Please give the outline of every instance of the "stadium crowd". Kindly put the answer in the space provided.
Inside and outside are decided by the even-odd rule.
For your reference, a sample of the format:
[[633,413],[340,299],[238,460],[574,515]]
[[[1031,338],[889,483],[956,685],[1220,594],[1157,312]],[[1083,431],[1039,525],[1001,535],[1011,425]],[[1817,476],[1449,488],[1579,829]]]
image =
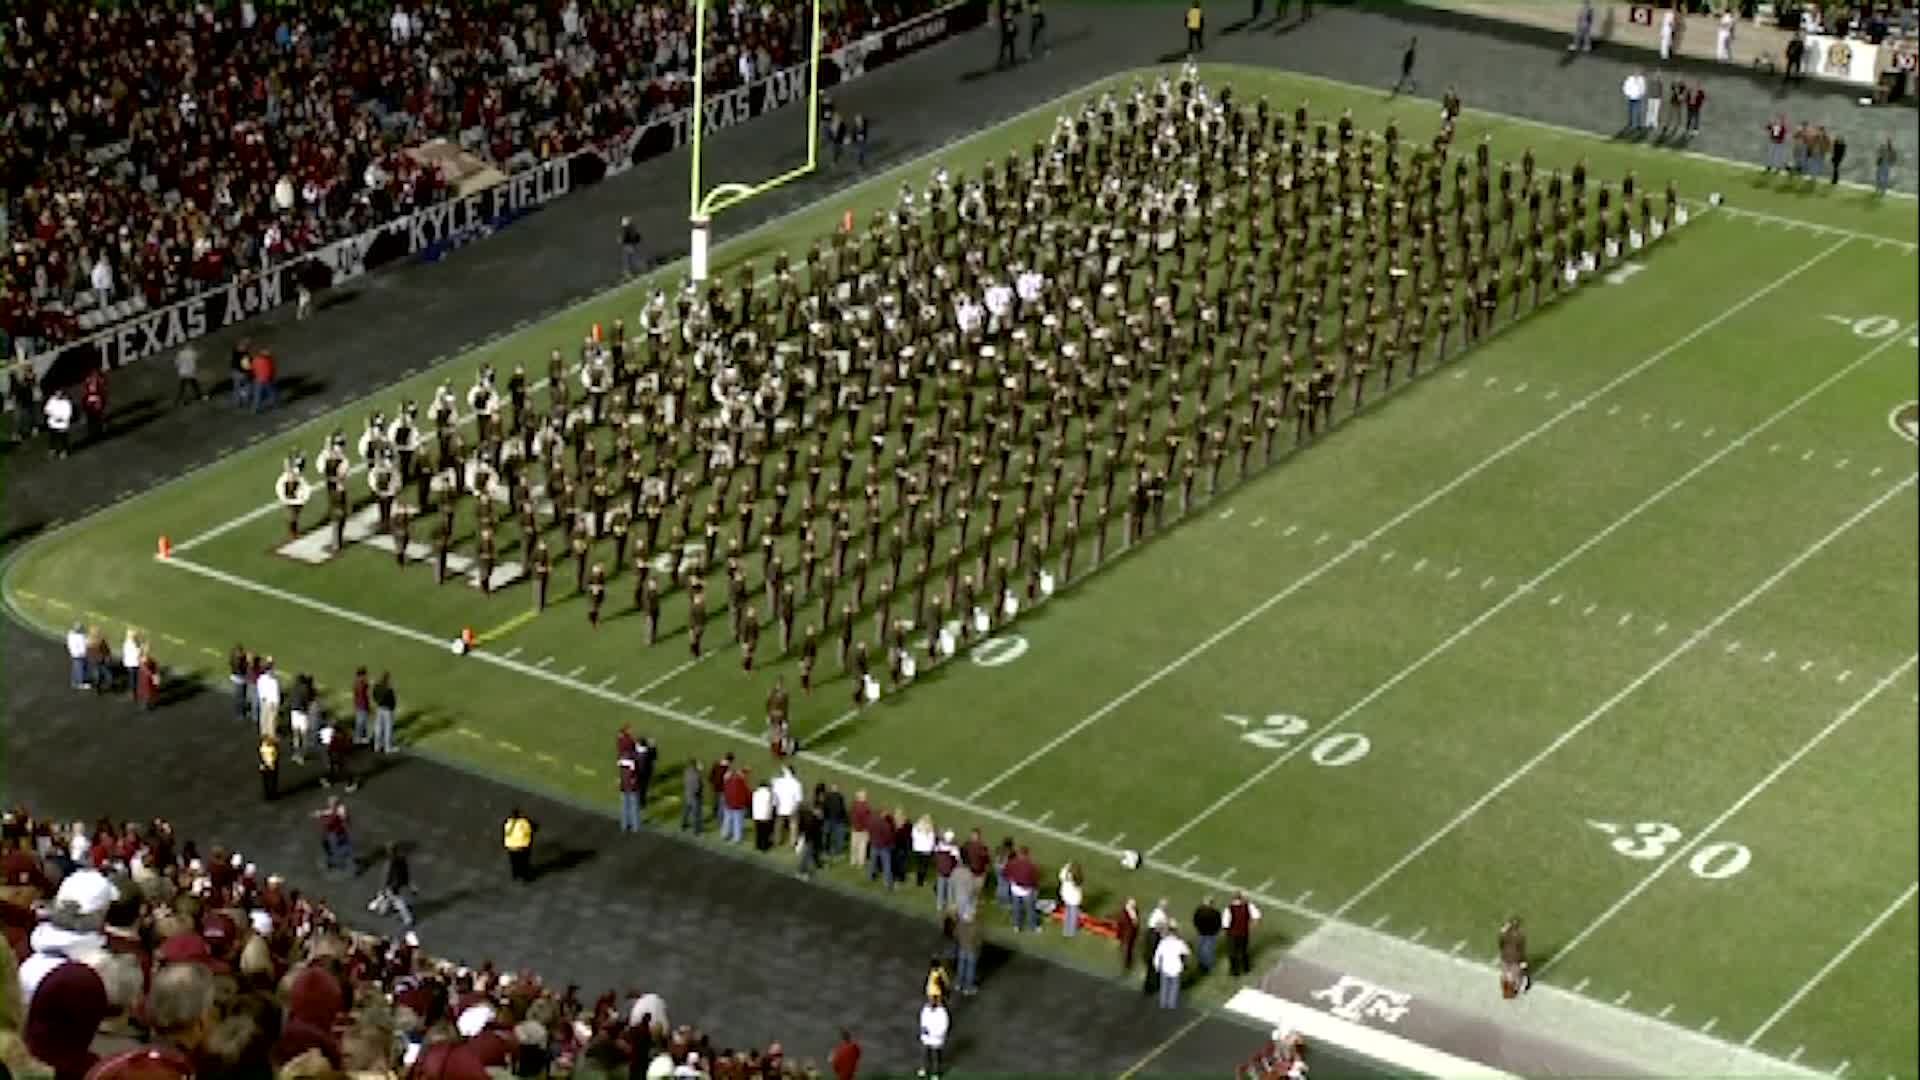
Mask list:
[[[491,1075],[666,1076],[756,1080],[823,1075],[810,1064],[789,1059],[780,1043],[740,1051],[717,1045],[697,1028],[671,1022],[661,995],[630,990],[585,1000],[576,987],[551,987],[532,973],[464,967],[426,955],[414,933],[388,938],[349,931],[323,902],[260,870],[242,855],[177,837],[170,823],[53,822],[16,808],[0,826],[0,1065],[17,1077],[327,1076],[343,1073],[477,1080]],[[851,1078],[861,1051],[848,1035],[828,1058],[836,1075]]]
[[[0,274],[0,345],[11,355],[73,339],[128,300],[155,307],[438,201],[448,186],[439,167],[407,151],[441,137],[507,172],[620,137],[691,100],[692,14],[684,7],[662,3],[582,4],[575,0],[438,4],[357,0],[331,6],[257,0],[215,5],[177,2],[76,7],[37,0],[13,6],[0,34],[0,71],[13,95],[0,125],[0,234],[7,252]],[[727,89],[796,61],[807,43],[798,7],[732,2],[710,14],[709,88]],[[931,0],[844,0],[823,27],[829,49],[933,6]]]

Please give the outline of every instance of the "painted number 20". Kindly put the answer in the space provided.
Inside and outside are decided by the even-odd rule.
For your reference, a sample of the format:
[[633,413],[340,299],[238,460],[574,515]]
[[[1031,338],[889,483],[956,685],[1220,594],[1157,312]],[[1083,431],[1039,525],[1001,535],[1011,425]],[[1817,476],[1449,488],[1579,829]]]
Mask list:
[[[1610,847],[1620,855],[1637,860],[1652,861],[1665,857],[1671,848],[1685,837],[1683,830],[1667,822],[1640,822],[1627,825],[1589,820],[1587,825],[1612,838]],[[1689,870],[1696,876],[1705,880],[1723,880],[1741,873],[1751,863],[1752,851],[1742,843],[1719,841],[1699,847],[1688,859]]]
[[[1258,720],[1243,715],[1227,714],[1222,717],[1229,723],[1244,730],[1240,739],[1262,749],[1276,752],[1288,750],[1310,731],[1310,724],[1303,718],[1290,714],[1272,714]],[[1356,763],[1370,752],[1371,744],[1367,736],[1353,732],[1340,732],[1320,738],[1312,743],[1309,754],[1315,763],[1325,767],[1342,767]]]
[[[1870,340],[1879,340],[1892,336],[1900,330],[1902,325],[1900,321],[1890,316],[1878,315],[1856,318],[1840,315],[1827,315],[1827,320],[1847,327],[1858,337]],[[1909,338],[1908,345],[1920,346],[1920,334],[1911,334]]]

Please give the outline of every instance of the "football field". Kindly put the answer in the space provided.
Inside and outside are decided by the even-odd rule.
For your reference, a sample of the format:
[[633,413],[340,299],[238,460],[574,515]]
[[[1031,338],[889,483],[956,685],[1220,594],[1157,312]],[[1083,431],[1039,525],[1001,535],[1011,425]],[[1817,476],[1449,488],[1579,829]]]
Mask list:
[[[823,686],[794,702],[804,778],[1031,844],[1046,867],[1082,860],[1094,913],[1166,896],[1182,917],[1203,896],[1247,890],[1265,910],[1260,966],[1295,952],[1336,968],[1366,953],[1418,980],[1436,970],[1487,964],[1501,919],[1524,914],[1561,1031],[1630,1014],[1677,1045],[1751,1047],[1741,1066],[1876,1077],[1916,1074],[1920,602],[1916,214],[1914,202],[1761,177],[1751,168],[1468,112],[1456,146],[1491,135],[1499,158],[1531,147],[1547,170],[1584,158],[1603,179],[1633,169],[1655,192],[1670,177],[1694,203],[1693,219],[1632,260],[1431,371],[1265,471],[1194,506],[1165,536],[1118,553],[981,644],[862,710],[826,648]],[[794,672],[770,633],[751,677],[730,648],[691,658],[677,605],[651,649],[616,578],[606,626],[590,630],[569,566],[554,574],[559,602],[534,618],[524,583],[489,596],[365,545],[290,545],[270,488],[284,458],[448,382],[462,393],[481,363],[541,373],[550,348],[573,349],[589,325],[634,317],[652,285],[637,282],[456,357],[404,357],[419,373],[357,407],[315,419],[34,541],[5,568],[6,603],[51,634],[78,621],[145,629],[161,662],[225,685],[224,658],[236,639],[316,678],[340,702],[355,665],[394,671],[408,745],[525,786],[614,809],[613,731],[623,722],[658,740],[666,757],[652,817],[675,823],[678,762],[731,750],[766,768],[763,705],[773,674]],[[1041,137],[1095,86],[718,247],[724,274],[829,233],[848,209],[863,220],[941,163],[968,170]],[[1297,100],[1379,131],[1391,116],[1417,141],[1438,118],[1436,105],[1264,70],[1220,68],[1208,76],[1288,112]],[[1049,939],[1040,947],[1106,970],[1110,945]],[[455,658],[447,644],[466,626],[481,636],[477,652]],[[1232,988],[1219,977],[1198,990],[1216,1002]]]

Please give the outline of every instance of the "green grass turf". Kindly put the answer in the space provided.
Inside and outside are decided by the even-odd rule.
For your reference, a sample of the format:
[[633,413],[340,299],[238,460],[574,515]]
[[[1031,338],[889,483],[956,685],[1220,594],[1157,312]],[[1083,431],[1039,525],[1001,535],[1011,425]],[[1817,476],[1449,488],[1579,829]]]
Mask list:
[[[1711,832],[1698,835],[1915,650],[1914,493],[1899,491],[1721,622],[1719,616],[1914,471],[1913,446],[1889,430],[1888,413],[1915,397],[1913,203],[1779,183],[1727,164],[1468,112],[1457,146],[1491,133],[1502,157],[1532,146],[1546,166],[1587,158],[1597,176],[1673,177],[1690,197],[1723,190],[1739,209],[1814,225],[1706,213],[1620,285],[1600,283],[1520,324],[1106,568],[1090,583],[1022,617],[992,666],[963,658],[819,738],[804,772],[950,824],[1030,839],[1049,867],[1074,857],[1089,865],[1091,910],[1169,895],[1177,911],[1230,882],[1267,896],[1266,962],[1331,913],[1431,943],[1482,942],[1506,908],[1524,908],[1557,983],[1697,1029],[1742,1042],[1911,884],[1915,857],[1914,678],[1907,672]],[[275,439],[31,544],[7,569],[8,603],[51,632],[78,618],[148,628],[162,662],[215,675],[236,638],[341,690],[355,663],[393,668],[403,701],[403,737],[417,748],[522,785],[612,809],[612,729],[629,719],[663,743],[668,792],[677,761],[730,749],[763,766],[760,715],[768,675],[745,679],[731,650],[684,670],[684,637],[647,650],[631,617],[591,634],[576,600],[488,641],[505,662],[450,658],[441,640],[506,624],[527,605],[524,586],[489,600],[358,550],[317,569],[272,554],[284,527],[277,511],[202,544],[191,560],[282,594],[248,590],[153,562],[155,537],[186,538],[258,508],[288,450],[311,452],[334,425],[355,433],[372,402]],[[1913,909],[1909,904],[1755,1041],[1763,1051],[1864,1074],[1913,1073]],[[638,286],[613,292],[378,395],[379,408],[467,381],[480,362],[529,364],[639,304]],[[1267,71],[1214,73],[1284,109],[1300,97],[1378,130],[1392,114],[1417,138],[1434,106]],[[933,166],[918,162],[720,248],[717,266],[802,246],[852,208],[863,218]],[[1027,142],[1053,123],[1047,108],[952,148],[942,159],[960,168]],[[1590,821],[1672,823],[1682,837],[1653,860],[1617,854]],[[847,684],[835,680],[793,710],[803,739],[844,716]],[[1745,845],[1747,868],[1714,881],[1688,869],[1693,853]],[[1092,967],[1112,964],[1102,946],[1047,937],[1035,946]],[[1108,858],[1116,848],[1154,849],[1147,871],[1127,876]],[[1851,324],[1874,315],[1899,324],[1887,340],[1860,335]],[[1881,344],[1885,348],[1808,397],[1809,390]],[[625,579],[614,580],[608,612],[625,611]],[[1211,1001],[1231,990],[1218,978],[1198,988]]]

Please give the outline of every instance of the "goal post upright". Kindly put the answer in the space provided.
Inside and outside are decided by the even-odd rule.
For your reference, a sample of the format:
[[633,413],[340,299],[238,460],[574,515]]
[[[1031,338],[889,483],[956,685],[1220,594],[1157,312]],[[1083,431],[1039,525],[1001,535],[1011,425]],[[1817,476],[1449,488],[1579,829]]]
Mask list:
[[822,48],[821,5],[825,0],[809,0],[811,19],[808,58],[807,152],[805,164],[757,184],[723,183],[709,191],[703,190],[703,149],[705,129],[705,54],[707,15],[710,0],[693,0],[695,10],[694,89],[691,120],[689,217],[691,278],[696,284],[709,280],[709,252],[712,218],[720,212],[814,171],[818,164],[819,140],[820,61]]

